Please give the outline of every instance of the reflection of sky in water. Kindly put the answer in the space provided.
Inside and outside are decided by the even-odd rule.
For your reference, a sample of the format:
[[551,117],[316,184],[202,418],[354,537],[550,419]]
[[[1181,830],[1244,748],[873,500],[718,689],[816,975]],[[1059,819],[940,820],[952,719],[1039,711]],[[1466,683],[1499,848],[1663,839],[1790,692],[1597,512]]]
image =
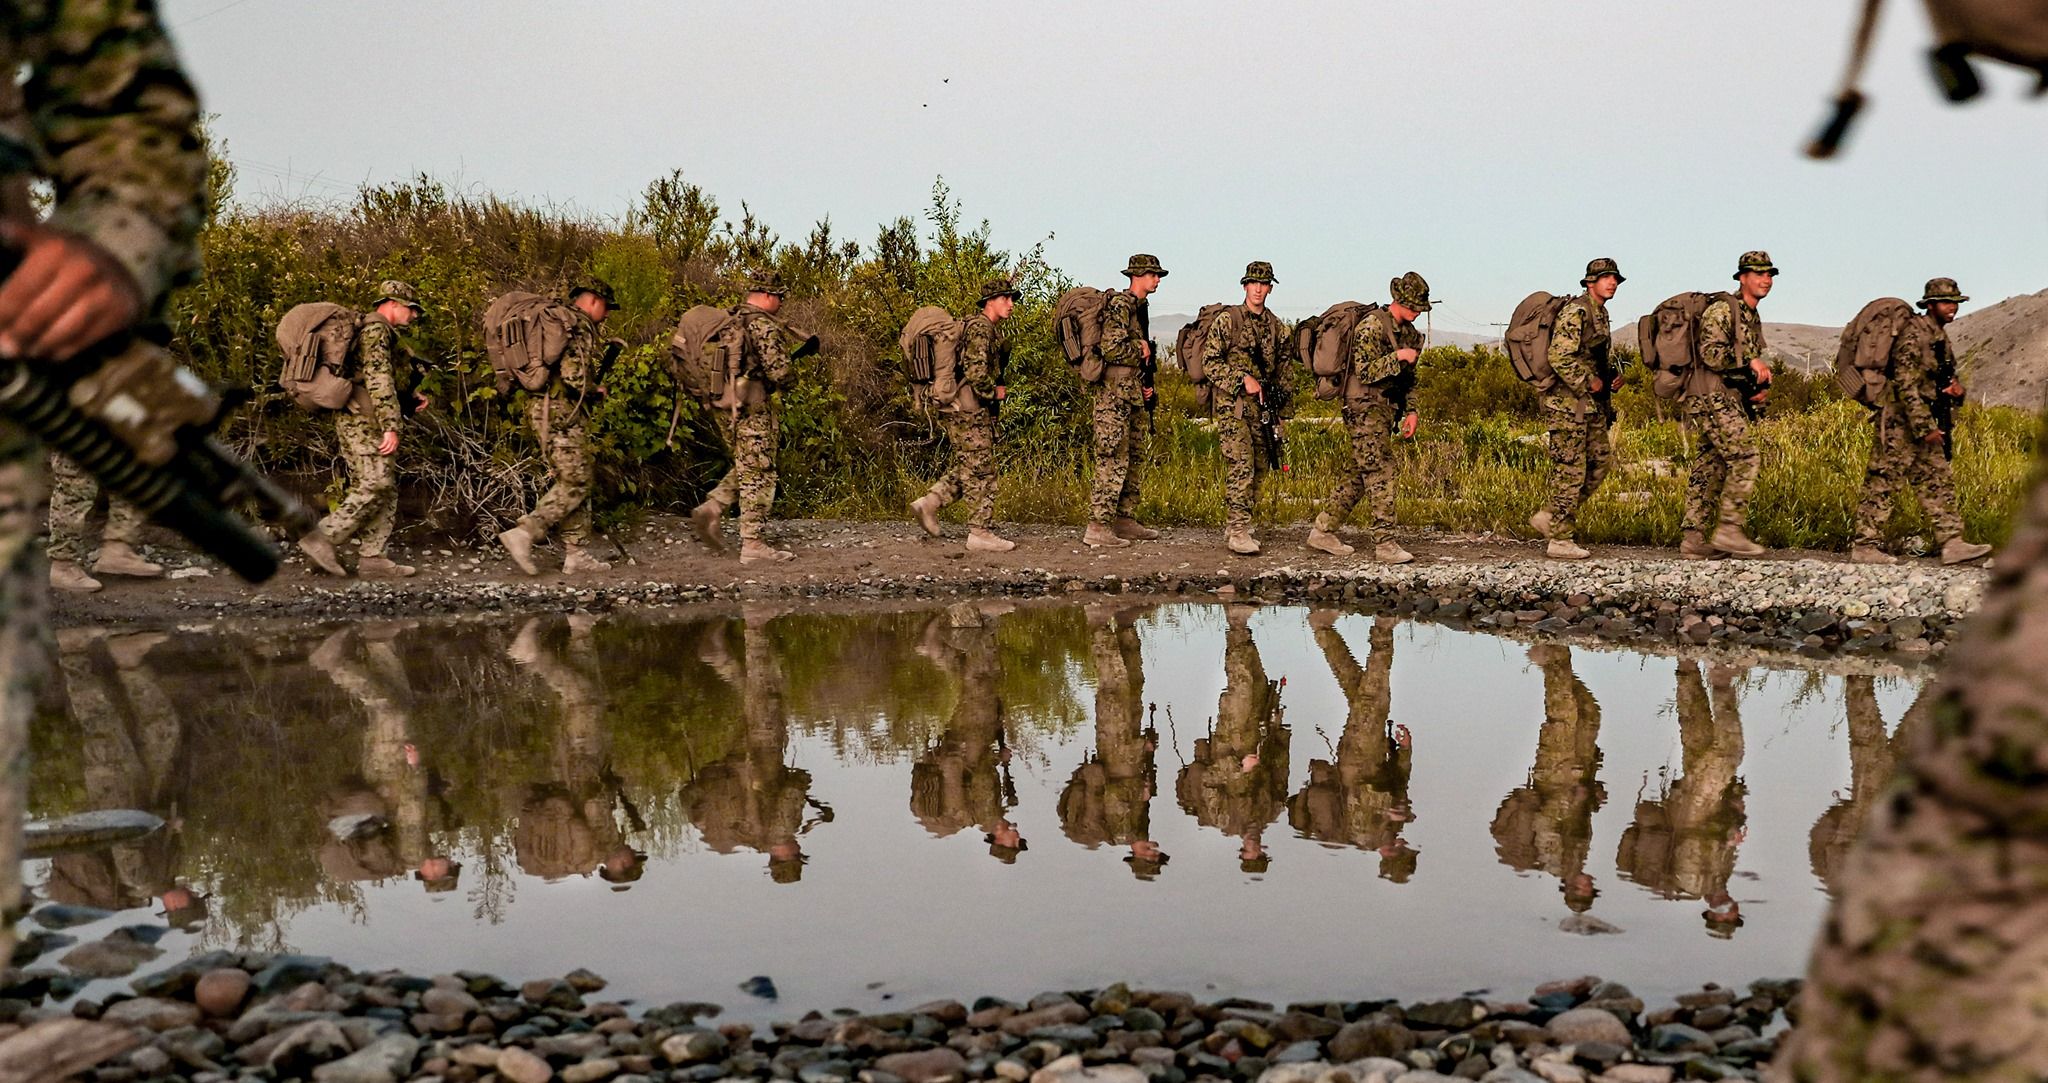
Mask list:
[[[268,905],[215,848],[233,825],[190,823],[171,875],[216,894],[204,934],[167,937],[168,960],[202,946],[282,947],[335,956],[359,968],[484,969],[518,979],[587,966],[612,980],[608,994],[649,1000],[708,999],[748,1011],[734,985],[752,974],[773,975],[784,997],[775,1013],[993,993],[1016,996],[1114,981],[1279,999],[1435,994],[1486,987],[1513,996],[1546,979],[1598,972],[1656,998],[1711,979],[1726,983],[1798,971],[1825,903],[1808,855],[1809,831],[1849,778],[1842,679],[1759,669],[1739,675],[1746,823],[1729,887],[1745,921],[1729,938],[1710,936],[1698,898],[1665,899],[1617,872],[1617,848],[1638,806],[1681,768],[1673,659],[1614,652],[1572,652],[1571,669],[1599,704],[1603,788],[1584,868],[1600,892],[1589,912],[1625,933],[1577,937],[1557,928],[1568,911],[1556,875],[1514,872],[1497,858],[1492,824],[1505,796],[1527,783],[1544,719],[1544,674],[1516,642],[1422,624],[1395,628],[1390,717],[1412,731],[1411,821],[1398,832],[1418,854],[1408,883],[1382,879],[1380,854],[1298,837],[1283,806],[1264,834],[1270,869],[1242,872],[1238,842],[1176,808],[1175,780],[1214,716],[1225,681],[1223,609],[1189,605],[1152,610],[1139,620],[1145,688],[1160,734],[1149,826],[1170,862],[1149,882],[1132,875],[1122,840],[1090,850],[1068,840],[1057,809],[1063,788],[1095,744],[1091,727],[1048,725],[1046,718],[1093,708],[1095,674],[1084,633],[1071,615],[1057,656],[1034,658],[1028,636],[1008,639],[1009,665],[1046,668],[1065,696],[1057,705],[1006,703],[1017,805],[1007,812],[1029,845],[1013,865],[994,859],[978,825],[935,839],[910,812],[913,764],[953,712],[952,684],[918,648],[922,616],[898,614],[830,641],[844,657],[804,660],[808,616],[774,622],[792,727],[786,760],[811,775],[810,797],[832,815],[806,809],[801,882],[774,883],[765,854],[746,845],[720,855],[680,819],[690,805],[675,795],[695,763],[696,723],[675,725],[673,767],[645,771],[626,757],[646,754],[612,727],[612,774],[650,826],[625,840],[653,854],[642,879],[623,892],[590,874],[545,881],[517,871],[508,824],[439,824],[433,840],[464,864],[459,890],[428,895],[409,872]],[[1266,607],[1250,620],[1267,676],[1286,679],[1283,720],[1291,732],[1284,797],[1300,792],[1315,759],[1330,760],[1348,714],[1342,692],[1300,608]],[[607,725],[648,696],[692,696],[719,677],[689,654],[696,632],[662,623],[629,634],[660,641],[648,656],[571,656],[572,664],[600,671]],[[283,711],[307,694],[343,727],[365,717],[304,668],[310,640],[265,659],[216,660],[215,690]],[[461,696],[500,707],[478,661],[476,685],[412,682],[412,718],[443,709],[488,725]],[[322,821],[328,781],[273,794],[262,815]],[[881,687],[899,675],[927,701],[921,727],[892,726]],[[1917,689],[1902,679],[1876,681],[1885,728],[1894,726]],[[459,637],[412,644],[396,639],[412,673],[424,648],[460,674]],[[1360,667],[1368,664],[1371,617],[1346,614],[1335,625]],[[467,776],[517,792],[526,782],[510,758]],[[493,631],[470,649],[501,661],[515,625]],[[178,691],[166,668],[157,674],[197,727],[206,702]],[[44,786],[45,812],[86,803],[76,791]],[[542,639],[562,658],[567,635],[556,620]],[[647,685],[646,666],[668,667],[676,683]],[[745,654],[738,620],[726,637],[735,661]],[[49,880],[46,861],[31,869],[32,884]],[[1046,616],[1034,606],[1001,621]]]

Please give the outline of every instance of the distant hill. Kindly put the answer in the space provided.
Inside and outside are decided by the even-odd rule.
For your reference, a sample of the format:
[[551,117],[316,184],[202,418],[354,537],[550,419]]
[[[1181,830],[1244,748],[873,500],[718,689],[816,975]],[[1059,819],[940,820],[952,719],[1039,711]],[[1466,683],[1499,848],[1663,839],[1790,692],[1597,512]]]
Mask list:
[[1973,398],[1986,403],[2038,410],[2043,406],[2044,391],[2048,391],[2048,289],[2035,294],[2015,296],[1957,319],[1949,328],[1951,341],[1963,359],[1966,382]]

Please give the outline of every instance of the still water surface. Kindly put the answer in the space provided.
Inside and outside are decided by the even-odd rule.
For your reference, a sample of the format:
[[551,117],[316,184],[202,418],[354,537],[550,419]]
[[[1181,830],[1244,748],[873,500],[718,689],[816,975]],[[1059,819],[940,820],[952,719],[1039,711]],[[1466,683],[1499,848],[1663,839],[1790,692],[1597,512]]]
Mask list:
[[[1429,995],[1484,988],[1519,996],[1541,980],[1590,972],[1625,981],[1652,1000],[1690,987],[1798,972],[1825,905],[1825,884],[1893,756],[1891,735],[1921,688],[1908,678],[1836,677],[1547,646],[1333,610],[1191,604],[1085,607],[983,603],[940,609],[824,614],[768,609],[596,620],[581,616],[144,636],[68,632],[61,646],[65,705],[38,722],[32,802],[39,816],[99,807],[145,807],[173,823],[145,844],[36,862],[30,872],[40,898],[127,910],[104,925],[170,922],[166,962],[212,946],[316,952],[365,968],[484,969],[517,979],[594,968],[621,998],[714,1000],[745,1016],[1098,986],[1112,981],[1272,999]],[[735,987],[753,974],[773,977],[781,1003],[752,1001]],[[182,887],[200,901],[169,912]]]

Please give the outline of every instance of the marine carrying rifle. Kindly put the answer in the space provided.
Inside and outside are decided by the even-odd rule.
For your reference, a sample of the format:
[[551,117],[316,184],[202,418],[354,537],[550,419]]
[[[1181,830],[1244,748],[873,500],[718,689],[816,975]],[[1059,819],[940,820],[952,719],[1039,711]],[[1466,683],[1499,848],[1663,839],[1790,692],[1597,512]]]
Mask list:
[[1259,405],[1259,427],[1264,445],[1269,469],[1285,471],[1286,467],[1283,460],[1283,427],[1278,395],[1267,393],[1263,386],[1257,400]]
[[1941,434],[1944,459],[1952,459],[1955,413],[1964,400],[1964,396],[1948,394],[1947,388],[1956,385],[1959,378],[1954,360],[1946,347],[1938,348],[1933,376],[1936,391],[1930,404],[1931,413]]
[[1148,339],[1149,354],[1140,366],[1140,384],[1143,391],[1144,405],[1148,414],[1156,414],[1156,397],[1155,389],[1158,366],[1158,344],[1156,339]]

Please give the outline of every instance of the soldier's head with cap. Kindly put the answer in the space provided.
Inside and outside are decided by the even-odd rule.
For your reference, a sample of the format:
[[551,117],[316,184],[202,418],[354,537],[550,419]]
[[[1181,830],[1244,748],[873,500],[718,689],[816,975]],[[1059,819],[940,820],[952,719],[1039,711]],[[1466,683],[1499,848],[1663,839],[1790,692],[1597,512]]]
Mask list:
[[1738,262],[1738,267],[1733,277],[1740,284],[1743,297],[1752,304],[1764,298],[1770,292],[1779,271],[1766,251],[1753,250],[1743,253]]
[[1163,279],[1168,273],[1155,255],[1139,253],[1130,257],[1122,274],[1130,281],[1130,292],[1142,299],[1158,289]]
[[986,280],[981,287],[977,300],[983,314],[993,322],[1007,318],[1012,314],[1019,292],[1010,278],[998,276]]
[[1155,880],[1171,858],[1160,849],[1156,842],[1148,838],[1134,840],[1130,845],[1130,851],[1123,859],[1131,871],[1139,880]]
[[783,277],[775,269],[757,269],[748,275],[746,283],[746,303],[764,312],[773,313],[779,310],[787,291]]
[[1028,843],[1014,824],[1006,818],[1000,820],[992,831],[985,834],[984,839],[989,847],[989,854],[1005,864],[1015,864],[1019,855],[1028,849]]
[[616,297],[610,284],[602,279],[589,278],[572,288],[569,297],[570,303],[599,324],[618,307]]
[[1603,302],[1612,299],[1619,287],[1625,280],[1614,259],[1602,257],[1590,261],[1587,265],[1581,283],[1589,293]]
[[1418,272],[1410,271],[1390,281],[1390,308],[1397,319],[1404,323],[1411,323],[1421,313],[1430,311],[1432,307],[1429,284]]
[[380,282],[378,289],[379,295],[373,305],[373,310],[394,327],[405,327],[423,314],[423,310],[414,287],[405,281],[393,279]]
[[1266,300],[1277,281],[1271,263],[1264,261],[1252,261],[1246,267],[1240,281],[1245,291],[1245,304],[1254,312],[1263,311]]
[[772,881],[779,884],[795,883],[800,881],[803,868],[807,860],[798,843],[793,837],[774,844],[769,849],[768,871]]
[[1956,317],[1960,305],[1971,299],[1961,292],[1957,282],[1953,278],[1939,277],[1928,280],[1923,289],[1923,297],[1916,303],[1940,324],[1946,324]]

